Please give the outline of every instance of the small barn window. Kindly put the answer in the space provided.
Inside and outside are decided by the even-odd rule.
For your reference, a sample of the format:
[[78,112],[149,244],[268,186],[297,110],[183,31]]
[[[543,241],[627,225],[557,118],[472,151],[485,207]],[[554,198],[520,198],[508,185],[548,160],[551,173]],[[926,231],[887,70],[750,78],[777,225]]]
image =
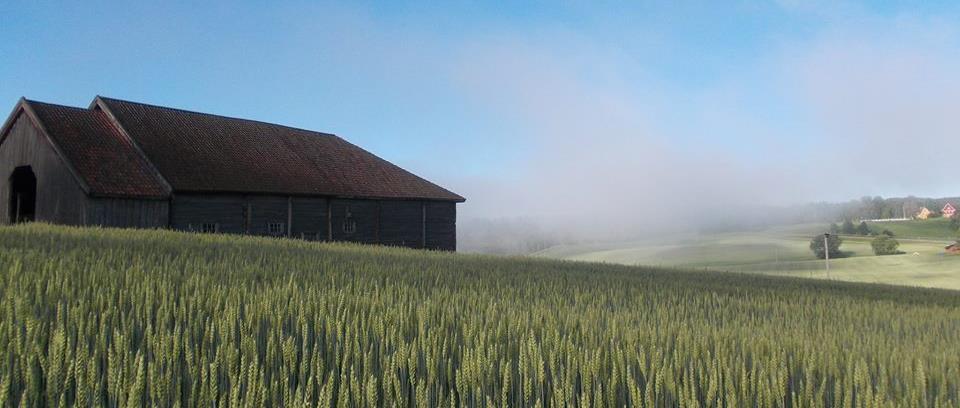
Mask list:
[[205,233],[215,233],[219,232],[219,224],[215,223],[205,223],[201,224],[200,232]]
[[268,223],[268,233],[272,235],[281,235],[285,233],[285,224],[283,223]]
[[342,225],[342,229],[345,234],[352,234],[356,232],[357,226],[357,222],[353,219],[352,214],[348,205],[345,210],[345,217]]

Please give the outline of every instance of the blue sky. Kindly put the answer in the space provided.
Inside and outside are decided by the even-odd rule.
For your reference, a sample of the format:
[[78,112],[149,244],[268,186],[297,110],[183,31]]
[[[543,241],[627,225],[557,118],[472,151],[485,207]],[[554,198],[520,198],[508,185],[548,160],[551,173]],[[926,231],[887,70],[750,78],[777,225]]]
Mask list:
[[612,212],[639,207],[650,213],[663,209],[649,202],[710,200],[720,205],[853,198],[868,194],[960,195],[955,156],[937,142],[956,135],[958,44],[958,6],[949,2],[579,2],[202,2],[44,2],[7,0],[0,11],[0,99],[12,107],[19,96],[83,107],[97,94],[336,133],[386,158],[468,197],[465,214],[496,216],[508,200],[518,214],[580,214],[587,207]]

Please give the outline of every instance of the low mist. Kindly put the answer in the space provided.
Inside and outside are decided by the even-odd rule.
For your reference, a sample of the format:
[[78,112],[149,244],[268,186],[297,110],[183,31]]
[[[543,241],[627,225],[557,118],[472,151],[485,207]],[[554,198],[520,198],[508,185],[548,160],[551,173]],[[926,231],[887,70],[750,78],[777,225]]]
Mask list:
[[960,99],[956,30],[924,19],[870,19],[854,24],[832,23],[806,41],[786,42],[744,63],[743,69],[693,89],[656,76],[637,76],[646,62],[614,47],[600,47],[569,33],[497,36],[475,41],[461,51],[454,75],[471,103],[483,108],[489,119],[512,131],[507,135],[490,135],[490,143],[498,144],[504,168],[492,177],[450,178],[449,184],[469,199],[460,209],[460,239],[463,250],[491,252],[530,252],[556,243],[631,239],[709,228],[752,228],[769,223],[804,221],[790,212],[813,201],[843,201],[869,195],[950,195],[958,190],[955,149],[942,143],[956,138],[960,123],[953,101]]

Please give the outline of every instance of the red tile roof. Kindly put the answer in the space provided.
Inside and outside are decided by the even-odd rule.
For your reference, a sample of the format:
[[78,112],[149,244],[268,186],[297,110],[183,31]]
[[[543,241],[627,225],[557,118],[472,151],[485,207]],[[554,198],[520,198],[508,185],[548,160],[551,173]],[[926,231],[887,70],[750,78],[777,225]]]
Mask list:
[[105,108],[136,143],[175,191],[194,192],[232,192],[299,195],[321,195],[353,197],[442,200],[462,202],[462,197],[415,175],[348,142],[338,136],[262,122],[212,115],[107,98],[97,97],[96,108]]
[[90,195],[139,198],[162,198],[169,195],[168,189],[162,180],[132,144],[109,120],[103,112],[32,101],[24,101],[35,114],[60,151],[89,188]]
[[337,136],[273,124],[98,97],[88,110],[33,101],[23,101],[35,114],[62,154],[93,195],[138,198],[163,198],[174,192],[218,192],[401,199],[419,199],[463,202],[462,197],[415,175],[352,144]]

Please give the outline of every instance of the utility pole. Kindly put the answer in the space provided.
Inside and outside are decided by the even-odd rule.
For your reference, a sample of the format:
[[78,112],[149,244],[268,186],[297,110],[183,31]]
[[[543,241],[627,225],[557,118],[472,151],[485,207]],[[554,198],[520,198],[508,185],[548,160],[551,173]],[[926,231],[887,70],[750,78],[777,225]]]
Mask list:
[[829,251],[829,241],[830,233],[824,233],[824,245],[825,257],[826,275],[827,279],[830,279],[830,274]]

